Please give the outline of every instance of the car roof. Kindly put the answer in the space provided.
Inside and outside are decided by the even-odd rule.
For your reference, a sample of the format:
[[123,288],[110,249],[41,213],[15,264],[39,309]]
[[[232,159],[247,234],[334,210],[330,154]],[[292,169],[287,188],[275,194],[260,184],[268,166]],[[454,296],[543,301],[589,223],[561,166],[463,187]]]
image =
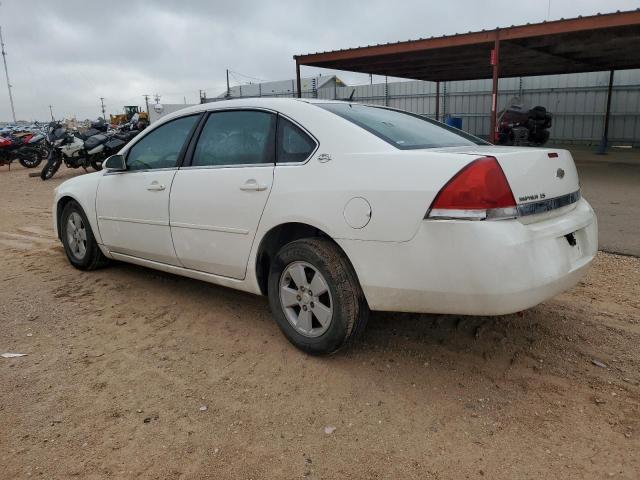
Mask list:
[[259,108],[272,109],[276,111],[284,110],[289,111],[299,108],[304,108],[311,104],[342,103],[349,103],[335,100],[300,98],[247,97],[245,98],[239,98],[215,101],[184,108],[163,116],[154,123],[154,125],[163,123],[176,118],[191,114],[221,109],[242,108]]

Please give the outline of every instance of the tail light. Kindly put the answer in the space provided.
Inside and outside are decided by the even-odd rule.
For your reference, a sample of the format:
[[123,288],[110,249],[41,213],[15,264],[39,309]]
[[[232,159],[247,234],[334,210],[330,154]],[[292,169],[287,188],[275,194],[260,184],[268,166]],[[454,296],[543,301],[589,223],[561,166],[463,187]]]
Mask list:
[[425,217],[429,219],[461,219],[470,220],[507,219],[517,217],[516,203],[510,187],[502,169],[494,157],[484,157],[475,160],[459,171],[440,191],[435,198]]

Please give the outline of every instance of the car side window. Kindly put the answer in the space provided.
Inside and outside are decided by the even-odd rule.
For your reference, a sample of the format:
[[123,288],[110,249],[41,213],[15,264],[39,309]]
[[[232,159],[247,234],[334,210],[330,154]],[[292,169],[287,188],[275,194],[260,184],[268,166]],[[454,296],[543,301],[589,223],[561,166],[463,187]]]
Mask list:
[[191,115],[171,121],[153,130],[138,142],[129,150],[126,161],[128,171],[132,171],[150,169],[169,168],[176,167],[178,158],[183,147],[198,119],[200,115]]
[[193,155],[192,166],[226,166],[256,164],[274,163],[275,158],[275,115],[268,112],[249,110],[220,111],[211,113],[203,128]]
[[313,152],[317,145],[315,141],[299,127],[283,117],[279,117],[278,122],[277,163],[285,163],[304,162]]

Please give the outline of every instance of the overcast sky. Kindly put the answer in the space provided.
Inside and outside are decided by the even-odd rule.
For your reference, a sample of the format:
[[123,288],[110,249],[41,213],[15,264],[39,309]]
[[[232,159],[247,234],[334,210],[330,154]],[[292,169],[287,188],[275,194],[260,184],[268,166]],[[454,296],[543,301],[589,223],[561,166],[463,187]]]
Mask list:
[[[325,0],[312,2],[303,0],[274,2],[233,0],[226,2],[206,1],[135,0],[102,2],[82,0],[0,0],[0,18],[18,120],[47,119],[51,103],[56,117],[96,118],[100,113],[100,97],[105,97],[107,113],[119,113],[124,104],[144,105],[143,94],[160,94],[162,103],[198,102],[198,89],[205,89],[208,96],[216,96],[225,90],[225,68],[259,79],[274,80],[293,78],[295,67],[292,55],[453,33],[621,10],[640,8],[640,0],[552,0],[548,16],[548,0],[532,0],[380,1],[352,2]],[[9,121],[11,116],[4,72],[0,70],[0,121]],[[348,83],[364,83],[369,79],[362,75],[345,73],[340,76]],[[330,72],[303,67],[303,76]],[[231,78],[233,85],[250,79],[235,73]]]

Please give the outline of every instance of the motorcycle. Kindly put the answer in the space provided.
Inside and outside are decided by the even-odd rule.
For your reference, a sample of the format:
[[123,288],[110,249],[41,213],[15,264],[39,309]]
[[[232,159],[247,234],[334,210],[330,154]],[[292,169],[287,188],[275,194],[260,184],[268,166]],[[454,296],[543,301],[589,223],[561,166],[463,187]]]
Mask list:
[[548,141],[550,134],[549,130],[552,125],[552,114],[548,112],[545,107],[539,106],[529,108],[522,103],[519,98],[515,97],[510,102],[508,107],[499,113],[498,124],[498,144],[503,145],[538,146],[542,146]]
[[36,134],[32,132],[20,132],[5,136],[0,136],[0,166],[7,164],[10,166],[11,162],[17,158],[20,164],[26,168],[34,168],[38,166],[46,156],[46,151],[40,146],[44,137],[40,134]]
[[115,153],[139,133],[139,130],[131,130],[134,124],[127,124],[118,129],[104,132],[99,129],[91,128],[83,134],[69,132],[60,124],[52,124],[49,128],[47,142],[51,147],[46,164],[40,174],[42,181],[53,177],[63,162],[69,168],[82,168],[86,170],[90,166],[97,171],[102,170],[102,162],[111,155]]

